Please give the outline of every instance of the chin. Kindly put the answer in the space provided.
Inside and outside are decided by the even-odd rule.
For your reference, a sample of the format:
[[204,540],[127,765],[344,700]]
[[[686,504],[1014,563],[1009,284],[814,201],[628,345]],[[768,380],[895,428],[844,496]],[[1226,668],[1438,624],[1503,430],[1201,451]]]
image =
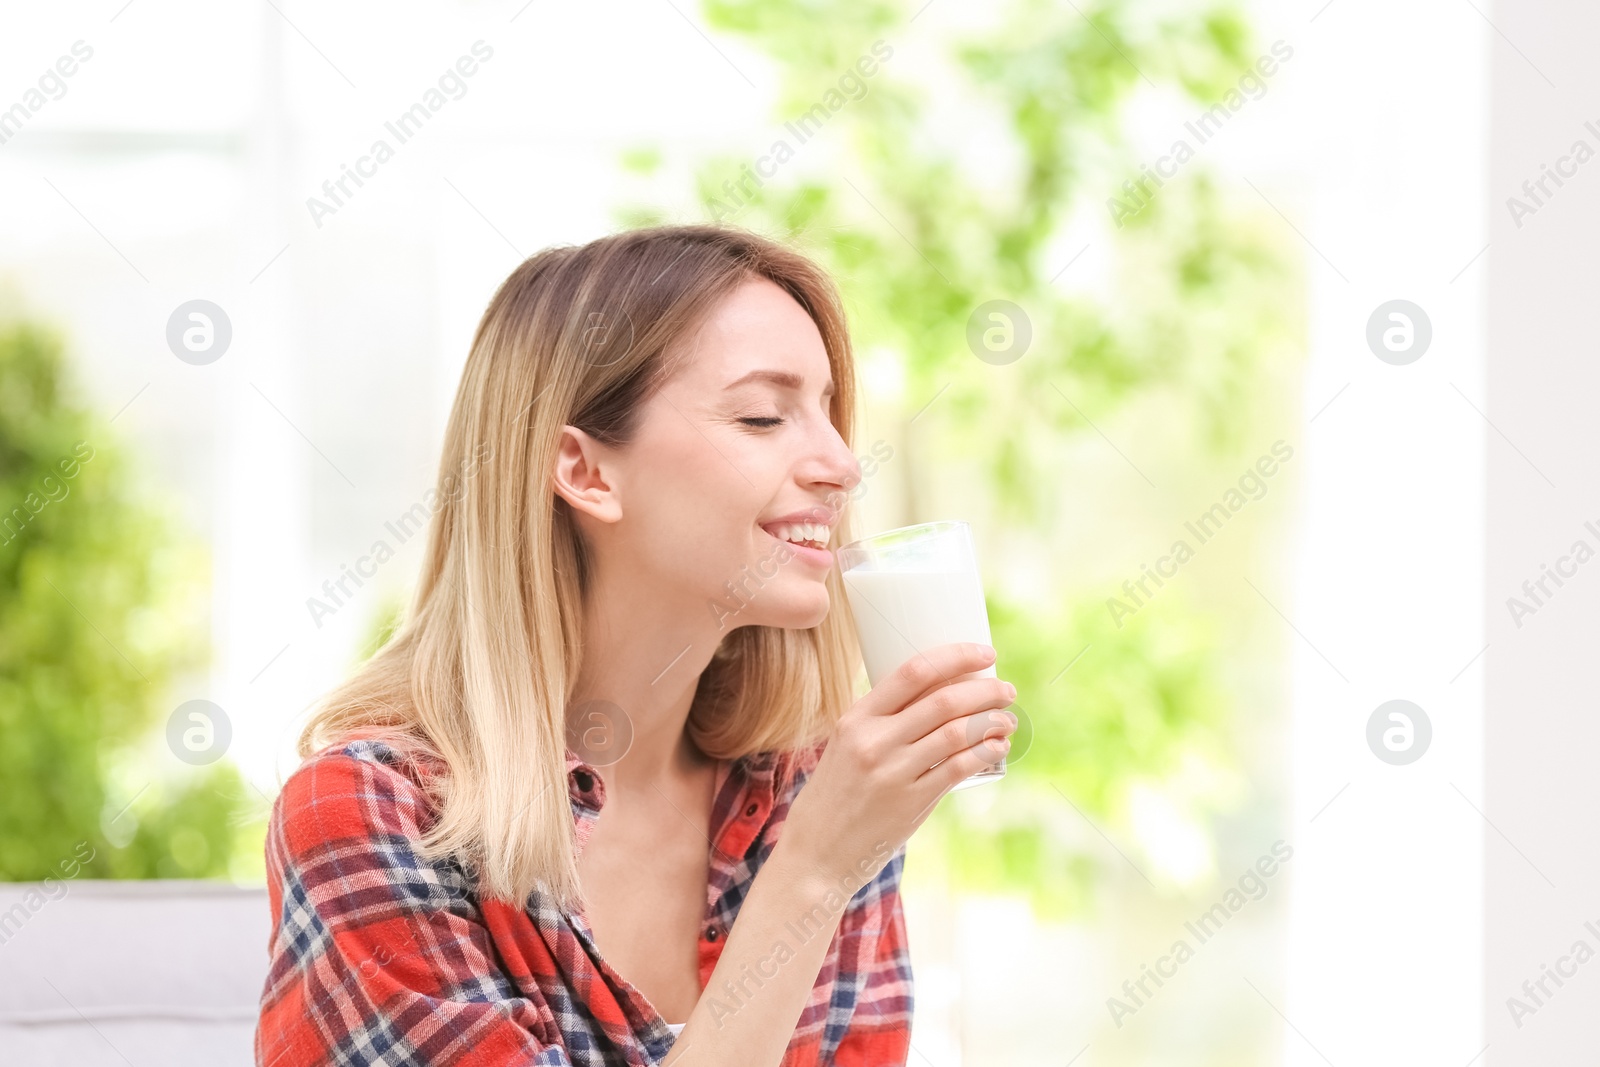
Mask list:
[[831,605],[828,592],[821,582],[817,582],[813,591],[808,595],[798,593],[779,602],[775,598],[759,624],[786,629],[809,629],[819,625],[827,618]]

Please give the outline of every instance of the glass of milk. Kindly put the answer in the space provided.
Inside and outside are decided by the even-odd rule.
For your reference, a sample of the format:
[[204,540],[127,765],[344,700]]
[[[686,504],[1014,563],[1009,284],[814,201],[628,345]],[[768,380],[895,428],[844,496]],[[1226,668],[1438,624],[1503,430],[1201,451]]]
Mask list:
[[[991,644],[990,629],[970,524],[959,521],[938,521],[895,529],[839,547],[837,556],[870,683],[874,686],[914,656],[939,645],[960,642]],[[1004,759],[990,768],[976,772],[953,787],[959,789],[1004,777]],[[996,677],[994,665],[973,675]]]

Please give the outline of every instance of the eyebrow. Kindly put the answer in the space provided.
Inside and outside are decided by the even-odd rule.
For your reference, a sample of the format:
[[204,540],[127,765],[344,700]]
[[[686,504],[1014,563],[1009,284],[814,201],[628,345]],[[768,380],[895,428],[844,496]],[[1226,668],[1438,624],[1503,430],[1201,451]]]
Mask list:
[[[804,385],[804,379],[794,372],[768,369],[759,369],[750,372],[726,386],[725,391],[753,381],[767,381],[785,388],[798,390]],[[830,379],[822,392],[826,395],[834,390],[834,381]]]

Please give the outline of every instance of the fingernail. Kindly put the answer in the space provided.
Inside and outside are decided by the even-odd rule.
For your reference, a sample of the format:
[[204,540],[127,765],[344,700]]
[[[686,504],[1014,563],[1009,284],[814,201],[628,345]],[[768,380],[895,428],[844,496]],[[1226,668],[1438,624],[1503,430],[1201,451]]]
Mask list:
[[1006,683],[1007,700],[1014,700],[1017,694],[1017,689],[1012,683]]

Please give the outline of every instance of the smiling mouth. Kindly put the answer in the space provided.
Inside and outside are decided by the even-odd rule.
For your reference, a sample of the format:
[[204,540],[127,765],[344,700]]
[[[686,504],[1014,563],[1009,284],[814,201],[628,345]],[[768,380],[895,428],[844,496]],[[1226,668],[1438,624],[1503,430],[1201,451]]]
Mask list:
[[823,550],[827,548],[829,529],[819,524],[776,524],[759,527],[774,539],[809,548]]

